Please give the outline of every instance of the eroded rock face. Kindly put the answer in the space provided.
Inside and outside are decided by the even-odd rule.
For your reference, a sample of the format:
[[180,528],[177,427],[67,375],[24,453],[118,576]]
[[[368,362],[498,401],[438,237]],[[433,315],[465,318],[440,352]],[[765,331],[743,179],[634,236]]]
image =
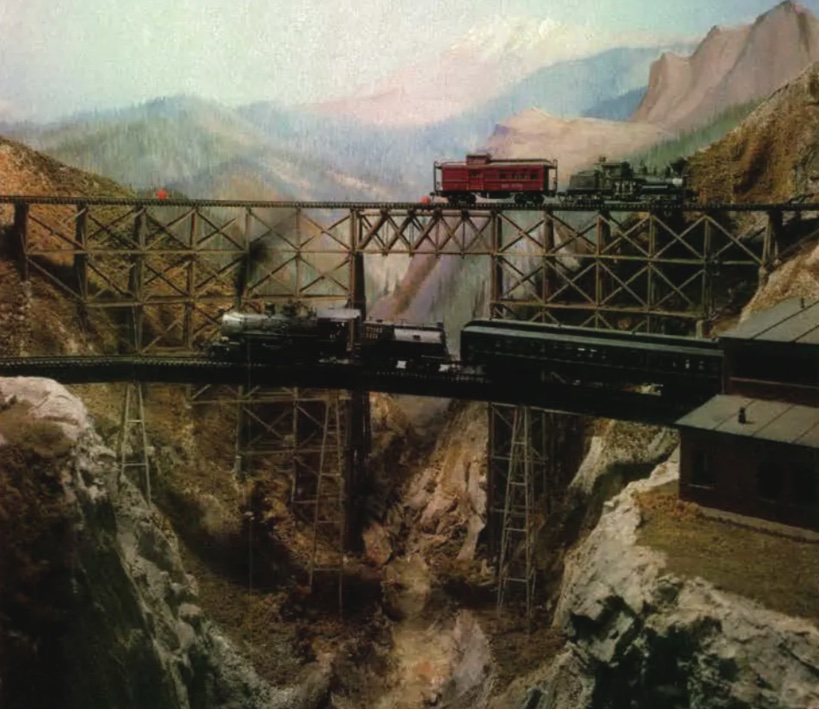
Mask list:
[[22,418],[30,422],[43,421],[54,423],[61,428],[64,436],[74,443],[89,427],[87,412],[82,402],[71,394],[60,384],[50,379],[31,377],[15,377],[11,378],[0,378],[0,398],[6,407],[18,402],[27,409]]
[[[486,415],[484,406],[477,403],[471,403],[458,411],[444,430],[426,468],[409,486],[406,504],[416,520],[408,546],[412,549],[427,549],[443,543],[454,536],[463,536],[463,541],[457,553],[457,560],[470,560],[474,559],[478,536],[485,526],[486,502]],[[454,530],[465,530],[464,535],[457,535]]]
[[672,481],[678,476],[676,463],[668,462],[658,467],[649,480],[635,482],[605,505],[604,513],[594,531],[567,559],[565,576],[554,619],[571,637],[565,650],[550,667],[548,677],[526,698],[526,709],[585,709],[633,707],[673,708],[682,707],[747,709],[806,709],[819,706],[819,631],[811,623],[767,610],[746,599],[722,592],[700,579],[679,579],[665,572],[662,554],[636,544],[640,513],[635,494]]
[[0,401],[15,402],[23,419],[45,420],[59,425],[72,448],[61,464],[66,511],[72,521],[71,598],[65,600],[69,616],[64,645],[64,670],[69,691],[63,707],[153,707],[157,709],[314,707],[327,697],[329,668],[317,666],[297,687],[275,689],[261,679],[198,607],[196,581],[184,572],[175,539],[130,481],[119,478],[115,457],[93,430],[82,402],[52,380],[0,378]]
[[[588,496],[592,496],[597,488],[616,486],[617,493],[630,480],[629,476],[647,475],[659,461],[667,458],[677,444],[677,435],[672,429],[609,420],[604,423],[598,435],[592,436],[589,449],[570,485],[570,490],[576,491]],[[616,479],[608,484],[608,479]]]

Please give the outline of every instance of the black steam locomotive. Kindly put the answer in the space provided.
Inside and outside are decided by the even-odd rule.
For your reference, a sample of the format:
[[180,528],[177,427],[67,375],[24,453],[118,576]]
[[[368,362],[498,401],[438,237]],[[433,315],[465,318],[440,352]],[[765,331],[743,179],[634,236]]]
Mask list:
[[644,169],[636,171],[629,162],[609,162],[602,156],[593,168],[577,172],[571,176],[567,190],[562,196],[565,202],[600,202],[611,201],[622,202],[681,203],[694,197],[695,193],[687,188],[684,176],[669,167],[663,175],[653,174]]
[[264,313],[250,313],[231,311],[222,314],[220,318],[220,337],[207,345],[208,355],[220,359],[246,359],[253,360],[281,354],[298,361],[311,358],[343,357],[351,353],[350,329],[360,315],[359,311],[350,309],[320,313],[295,303],[287,303],[278,313],[274,305],[269,305]]
[[223,360],[264,362],[278,359],[292,363],[303,363],[327,360],[360,360],[373,367],[396,368],[430,371],[450,362],[443,322],[432,325],[418,325],[378,321],[362,321],[360,310],[351,308],[315,310],[293,302],[283,305],[279,313],[272,304],[264,313],[226,312],[220,317],[220,337],[206,345],[208,356]]

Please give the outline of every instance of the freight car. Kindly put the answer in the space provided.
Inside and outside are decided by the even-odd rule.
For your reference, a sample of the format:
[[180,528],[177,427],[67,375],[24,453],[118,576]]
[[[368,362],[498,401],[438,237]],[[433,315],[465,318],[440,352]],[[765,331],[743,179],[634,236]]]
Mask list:
[[554,375],[568,381],[582,381],[586,383],[641,385],[660,385],[665,393],[719,393],[722,379],[722,353],[715,341],[690,339],[684,337],[588,329],[549,324],[495,320],[472,320],[461,331],[461,358],[464,365],[479,368],[496,378],[526,376],[541,379]]
[[468,154],[465,161],[434,162],[434,190],[429,196],[445,198],[453,205],[474,205],[479,197],[490,199],[512,199],[518,204],[541,204],[545,196],[555,196],[557,187],[557,161],[537,158],[529,159],[493,159],[488,153]]
[[594,167],[571,175],[566,192],[561,195],[561,200],[568,203],[587,202],[597,203],[609,201],[624,202],[642,202],[666,204],[681,203],[694,196],[693,192],[685,187],[685,178],[680,174],[674,174],[669,168],[663,176],[635,170],[629,162],[608,162],[605,157],[601,157]]

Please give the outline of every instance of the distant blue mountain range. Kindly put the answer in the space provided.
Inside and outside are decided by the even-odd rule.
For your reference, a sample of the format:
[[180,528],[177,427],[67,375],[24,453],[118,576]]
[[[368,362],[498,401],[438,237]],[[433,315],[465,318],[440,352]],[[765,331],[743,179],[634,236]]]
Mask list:
[[[613,49],[588,58],[556,64],[538,71],[465,114],[432,125],[408,128],[383,128],[341,118],[290,109],[263,102],[232,109],[191,96],[168,97],[116,111],[80,114],[48,126],[25,124],[6,126],[6,134],[72,165],[103,174],[140,190],[158,184],[185,189],[191,196],[203,197],[221,179],[258,170],[258,184],[276,185],[277,192],[303,197],[305,180],[310,184],[311,199],[361,198],[367,184],[380,186],[395,198],[416,199],[430,190],[434,160],[459,157],[483,144],[499,121],[533,106],[560,117],[583,116],[624,121],[636,108],[645,90],[651,64],[661,49]],[[667,48],[684,53],[694,45]],[[335,174],[351,176],[355,180],[339,180]]]

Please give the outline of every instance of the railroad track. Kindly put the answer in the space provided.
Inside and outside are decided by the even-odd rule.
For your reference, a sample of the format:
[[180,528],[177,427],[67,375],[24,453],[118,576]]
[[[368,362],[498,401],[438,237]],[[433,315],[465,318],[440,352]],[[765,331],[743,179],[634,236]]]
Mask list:
[[30,204],[114,206],[144,207],[149,206],[265,208],[278,209],[306,209],[372,211],[385,211],[401,210],[417,212],[467,212],[487,213],[507,211],[645,211],[684,212],[709,212],[722,211],[737,212],[781,210],[790,211],[819,211],[819,203],[793,201],[781,203],[745,203],[741,204],[717,202],[701,203],[623,202],[610,201],[578,200],[567,201],[549,198],[541,204],[522,205],[512,202],[480,202],[471,206],[434,202],[374,202],[207,200],[97,198],[62,196],[4,195],[0,197],[0,204]]
[[518,377],[494,379],[484,374],[456,369],[443,372],[368,369],[355,362],[328,362],[294,365],[225,362],[193,357],[117,355],[87,356],[0,357],[0,376],[46,377],[68,384],[134,381],[181,384],[219,384],[276,387],[296,386],[314,388],[377,392],[492,402],[511,405],[526,405],[565,413],[619,419],[651,424],[669,425],[711,396],[710,392],[700,392],[687,399],[593,385],[522,380]]

